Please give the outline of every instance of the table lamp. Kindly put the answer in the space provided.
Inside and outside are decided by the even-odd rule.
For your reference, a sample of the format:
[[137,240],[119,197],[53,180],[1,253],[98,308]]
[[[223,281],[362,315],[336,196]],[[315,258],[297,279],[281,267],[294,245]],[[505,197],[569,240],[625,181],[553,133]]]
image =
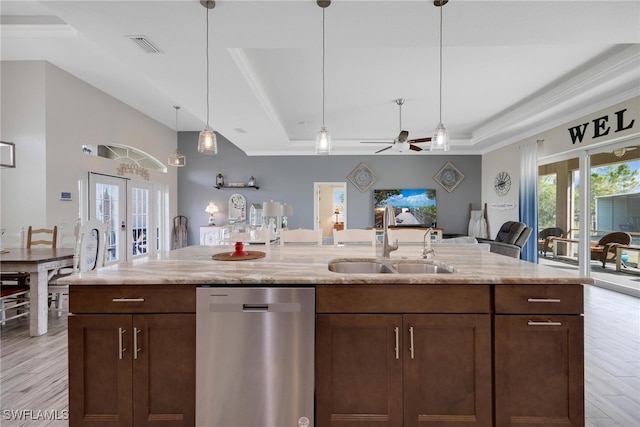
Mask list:
[[206,208],[205,211],[207,213],[211,216],[209,216],[208,224],[211,226],[215,226],[214,219],[214,214],[218,212],[219,212],[219,210],[215,204],[215,203],[211,201]]
[[286,217],[293,215],[293,209],[292,205],[285,203],[281,205],[282,224],[282,228],[288,228],[288,218]]
[[[263,203],[263,210],[262,214],[265,219],[264,223],[267,224],[268,229],[274,233],[273,237],[277,237],[279,234],[279,230],[281,226],[281,206],[280,202],[274,202],[272,199],[271,201]],[[274,216],[277,220],[273,221]]]

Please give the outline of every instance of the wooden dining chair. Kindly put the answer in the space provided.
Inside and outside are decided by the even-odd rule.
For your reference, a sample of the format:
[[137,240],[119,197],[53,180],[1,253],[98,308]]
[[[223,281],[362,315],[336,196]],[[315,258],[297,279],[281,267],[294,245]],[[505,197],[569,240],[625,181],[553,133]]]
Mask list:
[[6,321],[30,315],[29,314],[29,286],[23,285],[19,285],[15,286],[4,286],[0,287],[0,325],[5,326]]
[[60,317],[63,311],[63,299],[65,294],[68,294],[68,285],[58,283],[59,279],[74,273],[90,271],[103,267],[105,259],[105,253],[107,241],[108,226],[96,219],[88,221],[79,228],[74,256],[73,268],[69,271],[62,271],[52,277],[49,281],[48,291],[52,299],[50,310],[57,312]]
[[[43,228],[39,229],[34,229],[29,225],[25,244],[24,228],[20,228],[19,247],[31,248],[32,246],[45,246],[53,248],[56,248],[57,242],[57,226],[54,226],[53,229],[47,229]],[[11,286],[16,285],[20,287],[28,285],[29,273],[21,272],[2,272],[0,275],[0,279],[3,286]]]
[[282,229],[280,235],[280,245],[295,244],[320,245],[322,241],[320,230],[304,229]]
[[375,229],[353,229],[337,230],[333,229],[333,236],[334,246],[340,246],[352,244],[356,244],[372,246],[376,246]]
[[27,243],[26,247],[31,248],[35,246],[54,248],[58,247],[57,246],[57,239],[58,229],[56,225],[51,229],[43,228],[35,229],[29,225],[27,235]]

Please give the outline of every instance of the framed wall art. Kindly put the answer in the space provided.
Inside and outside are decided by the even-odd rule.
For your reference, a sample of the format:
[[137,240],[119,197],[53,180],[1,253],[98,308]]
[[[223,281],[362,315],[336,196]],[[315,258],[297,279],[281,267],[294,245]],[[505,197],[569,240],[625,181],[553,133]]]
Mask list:
[[464,180],[465,177],[452,163],[448,162],[434,175],[434,180],[440,184],[444,189],[450,193]]
[[361,162],[358,166],[355,167],[347,177],[349,181],[363,193],[367,191],[378,179],[378,177],[372,169],[365,163]]
[[5,168],[15,168],[15,143],[11,142],[0,141],[0,167]]

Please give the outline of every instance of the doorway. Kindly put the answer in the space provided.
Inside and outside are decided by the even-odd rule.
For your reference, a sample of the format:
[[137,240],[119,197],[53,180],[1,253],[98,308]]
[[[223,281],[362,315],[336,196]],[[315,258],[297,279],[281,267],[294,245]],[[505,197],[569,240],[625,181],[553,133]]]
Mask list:
[[347,228],[347,207],[346,182],[314,182],[314,214],[315,222],[314,229],[321,229],[323,240],[327,238],[332,238],[333,234],[333,229],[342,229]]
[[162,224],[162,192],[151,183],[105,175],[89,173],[89,218],[95,218],[109,226],[105,264],[113,264],[126,261],[156,253],[162,249],[163,240],[160,224]]

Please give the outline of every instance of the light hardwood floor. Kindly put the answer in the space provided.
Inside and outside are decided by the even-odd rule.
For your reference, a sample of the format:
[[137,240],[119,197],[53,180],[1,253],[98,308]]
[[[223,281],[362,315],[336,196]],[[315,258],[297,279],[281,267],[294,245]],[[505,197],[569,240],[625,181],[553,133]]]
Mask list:
[[[640,427],[640,299],[593,286],[585,286],[585,397],[586,427]],[[0,402],[0,424],[4,427],[58,427],[67,426],[67,420],[9,420],[7,410],[31,410],[34,417],[39,415],[38,411],[48,411],[59,418],[64,418],[68,403],[67,374],[67,341],[66,316],[58,318],[50,314],[48,335],[30,339],[26,318],[9,322],[1,331],[0,384],[1,391]]]

